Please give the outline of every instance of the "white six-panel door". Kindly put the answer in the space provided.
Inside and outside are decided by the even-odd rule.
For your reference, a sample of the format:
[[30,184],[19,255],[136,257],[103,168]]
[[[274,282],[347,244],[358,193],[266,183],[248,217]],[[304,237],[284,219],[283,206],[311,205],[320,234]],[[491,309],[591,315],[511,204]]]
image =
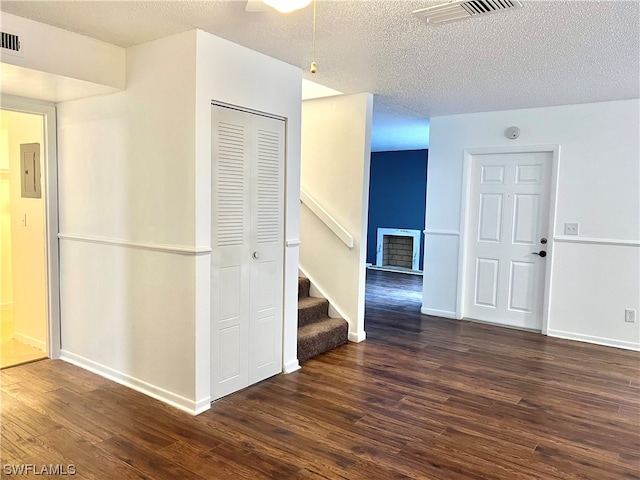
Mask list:
[[474,155],[472,160],[471,187],[469,206],[465,300],[465,317],[505,325],[536,330],[541,330],[546,258],[537,254],[546,255],[548,232],[549,195],[552,155],[549,151],[528,153],[490,154]]
[[282,366],[283,218],[284,121],[227,108],[214,106],[212,110],[212,185],[211,354],[211,398],[216,399],[279,373]]

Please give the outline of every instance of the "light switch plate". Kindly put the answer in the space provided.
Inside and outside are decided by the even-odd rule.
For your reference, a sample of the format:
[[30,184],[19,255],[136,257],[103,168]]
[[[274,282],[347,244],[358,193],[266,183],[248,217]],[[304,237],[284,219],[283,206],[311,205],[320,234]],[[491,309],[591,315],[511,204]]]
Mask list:
[[565,223],[564,226],[564,234],[567,235],[578,235],[579,233],[579,223]]

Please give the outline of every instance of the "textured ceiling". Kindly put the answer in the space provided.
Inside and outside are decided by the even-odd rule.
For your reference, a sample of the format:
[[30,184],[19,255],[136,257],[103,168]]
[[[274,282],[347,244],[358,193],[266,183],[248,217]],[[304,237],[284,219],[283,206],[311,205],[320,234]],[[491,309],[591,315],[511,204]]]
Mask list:
[[412,15],[411,11],[438,3],[431,0],[413,1],[370,0],[350,1],[317,0],[317,74],[310,74],[312,8],[286,15],[273,12],[247,13],[244,1],[173,1],[169,2],[117,1],[1,1],[0,10],[57,26],[126,47],[196,27],[303,68],[306,78],[346,93],[368,91],[375,94],[374,133],[389,123],[415,125],[424,131],[426,118],[438,115],[634,98],[640,97],[640,1],[539,1],[523,0],[524,8],[433,27]]

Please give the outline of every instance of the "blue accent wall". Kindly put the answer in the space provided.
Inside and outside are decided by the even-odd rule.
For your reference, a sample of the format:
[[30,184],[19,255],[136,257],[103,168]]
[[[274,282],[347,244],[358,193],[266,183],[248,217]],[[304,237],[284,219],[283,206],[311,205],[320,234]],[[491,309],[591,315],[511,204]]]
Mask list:
[[[425,227],[425,214],[428,150],[409,150],[407,151],[377,152],[371,154],[368,231],[367,238],[367,262],[375,265],[376,261],[377,228],[396,228],[418,230],[423,231]],[[421,254],[420,269],[423,270],[424,235],[422,235],[420,244]]]

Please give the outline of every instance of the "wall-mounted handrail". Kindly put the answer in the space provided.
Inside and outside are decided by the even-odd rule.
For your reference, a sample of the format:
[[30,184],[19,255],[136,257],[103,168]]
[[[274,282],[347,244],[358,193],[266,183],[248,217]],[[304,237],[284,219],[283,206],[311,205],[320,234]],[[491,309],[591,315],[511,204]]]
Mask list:
[[354,247],[354,239],[352,235],[314,199],[302,188],[300,191],[300,201],[303,203],[350,249]]

